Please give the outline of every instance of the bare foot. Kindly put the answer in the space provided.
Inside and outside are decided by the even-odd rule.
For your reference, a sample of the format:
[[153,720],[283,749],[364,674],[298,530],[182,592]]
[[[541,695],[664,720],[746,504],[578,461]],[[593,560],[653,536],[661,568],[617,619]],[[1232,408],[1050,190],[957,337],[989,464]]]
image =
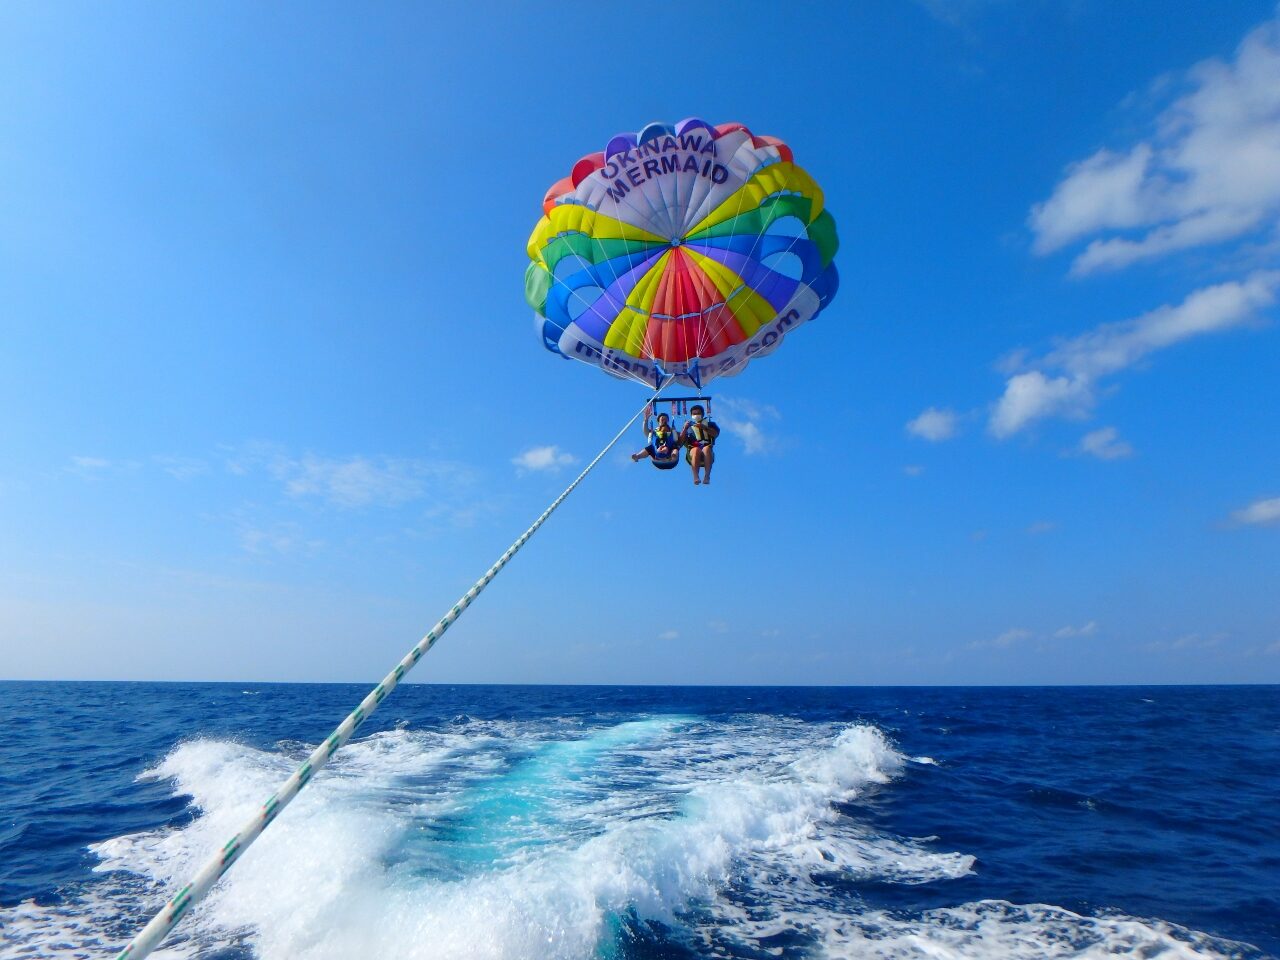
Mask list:
[[633,462],[637,461],[641,458],[641,454],[634,454],[630,456]]
[[694,485],[700,485],[702,481],[700,479],[696,478],[693,481]]

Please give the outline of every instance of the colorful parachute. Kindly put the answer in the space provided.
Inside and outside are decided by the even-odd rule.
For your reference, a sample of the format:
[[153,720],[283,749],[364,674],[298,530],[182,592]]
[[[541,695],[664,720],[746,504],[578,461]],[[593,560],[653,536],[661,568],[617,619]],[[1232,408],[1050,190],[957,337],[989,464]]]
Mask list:
[[670,379],[700,388],[715,377],[739,373],[750,360],[774,351],[788,332],[815,316],[837,292],[836,229],[817,184],[793,161],[791,149],[777,138],[753,135],[742,123],[712,125],[692,117],[676,125],[651,123],[638,133],[615,136],[603,152],[585,156],[545,194],[544,213],[528,242],[527,300],[537,313],[536,326],[547,350],[596,365],[614,375],[660,385]]

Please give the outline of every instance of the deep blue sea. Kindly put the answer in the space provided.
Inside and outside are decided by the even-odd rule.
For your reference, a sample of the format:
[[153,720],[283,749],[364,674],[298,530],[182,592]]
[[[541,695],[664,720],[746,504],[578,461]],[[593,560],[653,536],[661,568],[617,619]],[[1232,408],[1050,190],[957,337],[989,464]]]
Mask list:
[[[1058,958],[1280,957],[1280,687],[979,688],[823,688],[409,686],[400,688],[184,922],[160,956],[214,960],[378,958]],[[107,958],[231,835],[368,690],[356,685],[0,683],[0,957]]]

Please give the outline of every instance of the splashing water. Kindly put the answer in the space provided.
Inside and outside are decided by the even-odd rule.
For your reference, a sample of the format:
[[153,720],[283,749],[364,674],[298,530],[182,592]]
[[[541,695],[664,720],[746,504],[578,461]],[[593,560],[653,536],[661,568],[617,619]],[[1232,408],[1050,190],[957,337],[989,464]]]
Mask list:
[[[326,960],[362,955],[416,958],[619,957],[650,955],[932,958],[1255,957],[1256,949],[1161,921],[984,898],[921,910],[875,908],[867,891],[945,886],[974,876],[975,858],[934,841],[890,834],[877,824],[874,810],[908,777],[930,777],[948,761],[904,756],[877,725],[750,714],[716,717],[663,714],[608,721],[567,716],[487,720],[464,717],[434,729],[388,729],[351,744],[245,856],[158,956]],[[91,843],[93,876],[59,902],[0,907],[0,957],[110,957],[140,918],[223,842],[293,768],[309,744],[289,741],[268,750],[223,737],[203,737],[173,746],[139,782],[164,787],[186,807],[178,822]]]

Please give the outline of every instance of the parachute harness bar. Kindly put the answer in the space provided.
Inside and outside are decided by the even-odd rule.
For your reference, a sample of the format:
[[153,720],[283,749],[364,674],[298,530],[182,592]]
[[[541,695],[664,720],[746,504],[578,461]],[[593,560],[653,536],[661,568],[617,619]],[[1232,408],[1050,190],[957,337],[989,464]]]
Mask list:
[[118,956],[116,960],[140,960],[151,953],[191,907],[203,899],[209,890],[311,779],[352,736],[363,721],[374,711],[504,567],[634,424],[659,398],[663,389],[671,383],[669,378],[625,424],[584,469],[529,527],[363,700],[357,707],[262,806],[259,812],[209,860],[190,882],[176,893]]

